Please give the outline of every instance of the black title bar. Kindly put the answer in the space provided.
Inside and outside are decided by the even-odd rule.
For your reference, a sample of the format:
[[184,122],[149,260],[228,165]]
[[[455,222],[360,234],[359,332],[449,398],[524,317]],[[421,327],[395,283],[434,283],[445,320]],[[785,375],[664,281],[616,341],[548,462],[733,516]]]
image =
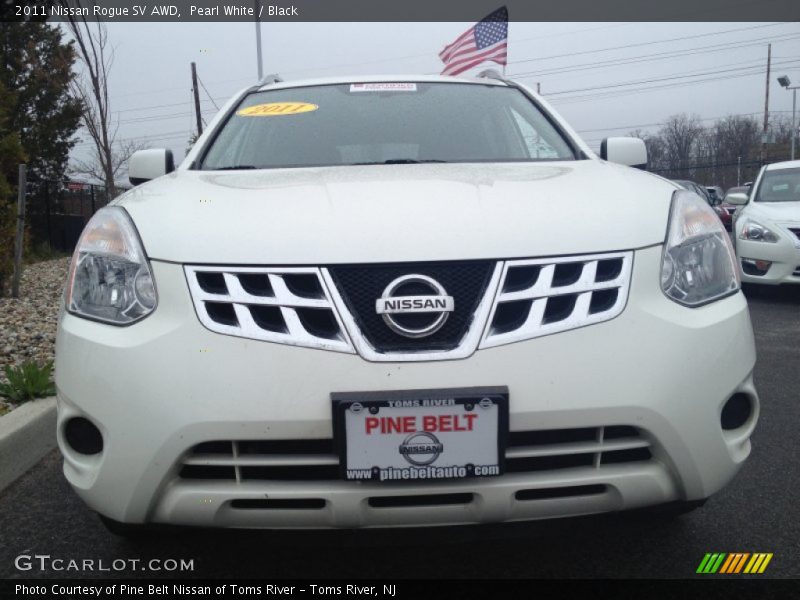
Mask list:
[[503,5],[508,6],[510,22],[634,22],[670,21],[675,22],[739,22],[800,21],[800,0],[673,0],[667,1],[627,0],[458,0],[319,0],[169,0],[164,3],[145,0],[0,0],[0,20],[66,21],[71,16],[92,21],[115,22],[239,22],[259,20],[269,22],[475,22]]

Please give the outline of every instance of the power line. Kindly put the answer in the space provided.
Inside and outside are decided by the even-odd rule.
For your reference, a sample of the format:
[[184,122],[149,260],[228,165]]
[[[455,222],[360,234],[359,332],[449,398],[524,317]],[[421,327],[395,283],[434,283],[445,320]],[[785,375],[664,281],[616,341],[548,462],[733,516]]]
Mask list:
[[[120,121],[120,123],[137,123],[175,118],[186,116],[186,112],[158,115],[135,117]],[[634,85],[640,83],[647,83],[658,80],[644,80],[640,82],[621,82],[616,84],[605,86],[598,86],[574,90],[565,90],[549,93],[548,97],[555,96],[576,91],[603,89],[610,87],[623,87],[629,85]],[[727,72],[716,69],[705,73],[696,73],[692,72],[683,74],[676,74],[674,78],[703,76],[705,74],[715,74]],[[150,107],[143,107],[139,109],[127,109],[134,111],[144,110],[158,108],[166,108],[185,105],[181,102],[172,104],[162,105],[157,105]],[[208,100],[202,100],[201,102],[211,102],[218,111],[219,107],[200,79],[200,84],[208,96]],[[746,63],[737,62],[719,66],[743,65]],[[221,101],[224,98],[216,98]],[[789,64],[785,62],[779,64]],[[124,111],[116,111],[119,113]]]
[[688,49],[658,53],[636,57],[627,57],[574,65],[559,68],[555,67],[539,71],[532,71],[513,74],[515,78],[530,76],[540,77],[552,74],[558,74],[593,69],[621,66],[695,55],[700,54],[709,54],[726,51],[733,48],[737,49],[754,46],[762,46],[763,42],[769,40],[776,44],[800,38],[800,34],[783,34],[784,39],[777,39],[773,37],[767,37],[749,41],[750,43],[732,42]]
[[209,93],[201,78],[198,75],[198,80],[202,88],[205,92],[209,99],[217,110],[219,110],[219,107]]
[[[596,49],[558,55],[539,57],[517,61],[510,61],[508,65],[580,55],[654,44],[665,43],[672,41],[719,35],[757,29],[787,25],[793,25],[790,23],[773,23],[725,30],[675,38]],[[421,56],[430,56],[430,52],[425,54],[413,55],[388,59],[379,59],[375,61],[367,61],[360,63],[354,63],[334,65],[328,65],[325,69],[348,66],[358,66],[375,62],[383,62]],[[515,43],[561,36],[580,32],[608,28],[606,27],[599,27],[563,33],[553,34],[549,36],[536,36],[515,41]],[[120,112],[144,110],[181,105],[181,104],[162,104],[145,107],[124,109],[114,112],[115,114]],[[160,91],[172,90],[181,88],[163,88],[159,90],[150,90],[150,94]],[[296,73],[311,70],[318,70],[318,68],[301,70],[287,71],[289,73]],[[241,80],[239,78],[209,83],[221,83]],[[213,100],[225,100],[225,97],[211,98],[209,93],[209,98]],[[746,43],[752,40],[741,40]],[[515,76],[524,75],[524,73]]]
[[[750,65],[727,69],[706,71],[697,71],[679,74],[674,74],[667,77],[663,77],[632,81],[596,86],[581,88],[577,88],[552,92],[548,93],[548,97],[577,92],[581,92],[622,87],[641,84],[660,82],[686,78],[691,77],[696,77],[741,71],[746,69],[761,68],[761,65]],[[799,60],[789,60],[774,64],[791,64],[796,62],[800,62]],[[743,65],[745,63],[731,63]]]
[[509,61],[509,64],[518,64],[576,56],[601,52],[639,47],[698,38],[750,30],[789,24],[790,23],[774,23],[772,24],[760,25],[714,32],[710,32],[672,38],[609,47],[597,49],[587,50],[533,58],[516,61]]
[[[660,122],[659,123],[655,123],[628,125],[584,130],[577,130],[577,133],[592,133],[596,132],[620,130],[623,129],[632,130],[645,127],[652,127],[665,125],[667,122]],[[731,117],[742,117],[758,115],[762,114],[761,111],[754,111],[756,112],[720,115],[712,117],[700,118],[699,120],[703,122],[716,120]],[[770,114],[779,113],[791,113],[791,111],[776,111],[770,111]]]
[[[666,83],[627,90],[621,90],[609,91],[604,93],[586,94],[553,99],[552,103],[559,106],[567,104],[574,104],[589,101],[595,101],[600,100],[640,94],[665,89],[675,89],[683,87],[698,85],[702,85],[716,81],[730,80],[757,75],[763,75],[763,68],[759,67],[753,67],[754,71],[733,75],[726,75],[718,77],[708,77],[702,80],[672,83]],[[794,72],[792,69],[787,72]]]

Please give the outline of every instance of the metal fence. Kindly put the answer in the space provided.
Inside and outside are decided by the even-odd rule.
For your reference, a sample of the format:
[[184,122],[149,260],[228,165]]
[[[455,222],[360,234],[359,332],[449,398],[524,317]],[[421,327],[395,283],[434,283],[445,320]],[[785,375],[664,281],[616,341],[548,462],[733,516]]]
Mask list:
[[719,186],[726,190],[731,187],[743,185],[748,182],[753,182],[763,165],[775,162],[790,160],[790,155],[781,156],[769,156],[767,160],[763,162],[759,159],[737,160],[733,161],[696,164],[688,164],[684,166],[669,168],[653,168],[648,170],[670,179],[692,180],[702,186]]
[[26,218],[33,246],[45,243],[53,250],[67,253],[72,252],[85,225],[94,213],[110,201],[104,186],[72,181],[49,181],[36,180],[28,182],[26,198]]

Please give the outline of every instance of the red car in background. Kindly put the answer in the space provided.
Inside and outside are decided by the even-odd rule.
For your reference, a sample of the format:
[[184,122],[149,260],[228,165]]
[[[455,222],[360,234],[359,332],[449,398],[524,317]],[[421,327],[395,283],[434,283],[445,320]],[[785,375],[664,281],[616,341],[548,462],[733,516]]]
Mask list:
[[712,194],[711,189],[701,186],[693,181],[685,180],[672,180],[676,183],[687,190],[693,191],[706,200],[719,217],[726,229],[730,231],[732,226],[732,213],[722,208],[723,203],[717,198],[716,193]]
[[[749,195],[751,187],[746,185],[744,186],[740,186],[732,187],[726,192],[725,197],[718,207],[727,213],[727,222],[724,218],[723,221],[726,229],[731,230],[733,221],[734,214],[739,207],[726,201],[728,196],[733,193],[743,193]],[[714,210],[718,210],[716,206]],[[721,213],[717,211],[719,215]]]

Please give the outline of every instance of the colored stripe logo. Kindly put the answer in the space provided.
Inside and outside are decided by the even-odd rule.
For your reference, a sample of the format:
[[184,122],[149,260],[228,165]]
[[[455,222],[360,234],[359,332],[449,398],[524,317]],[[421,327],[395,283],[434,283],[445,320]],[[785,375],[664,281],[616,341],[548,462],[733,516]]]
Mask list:
[[699,574],[759,574],[764,573],[773,556],[773,553],[706,553],[696,571]]

